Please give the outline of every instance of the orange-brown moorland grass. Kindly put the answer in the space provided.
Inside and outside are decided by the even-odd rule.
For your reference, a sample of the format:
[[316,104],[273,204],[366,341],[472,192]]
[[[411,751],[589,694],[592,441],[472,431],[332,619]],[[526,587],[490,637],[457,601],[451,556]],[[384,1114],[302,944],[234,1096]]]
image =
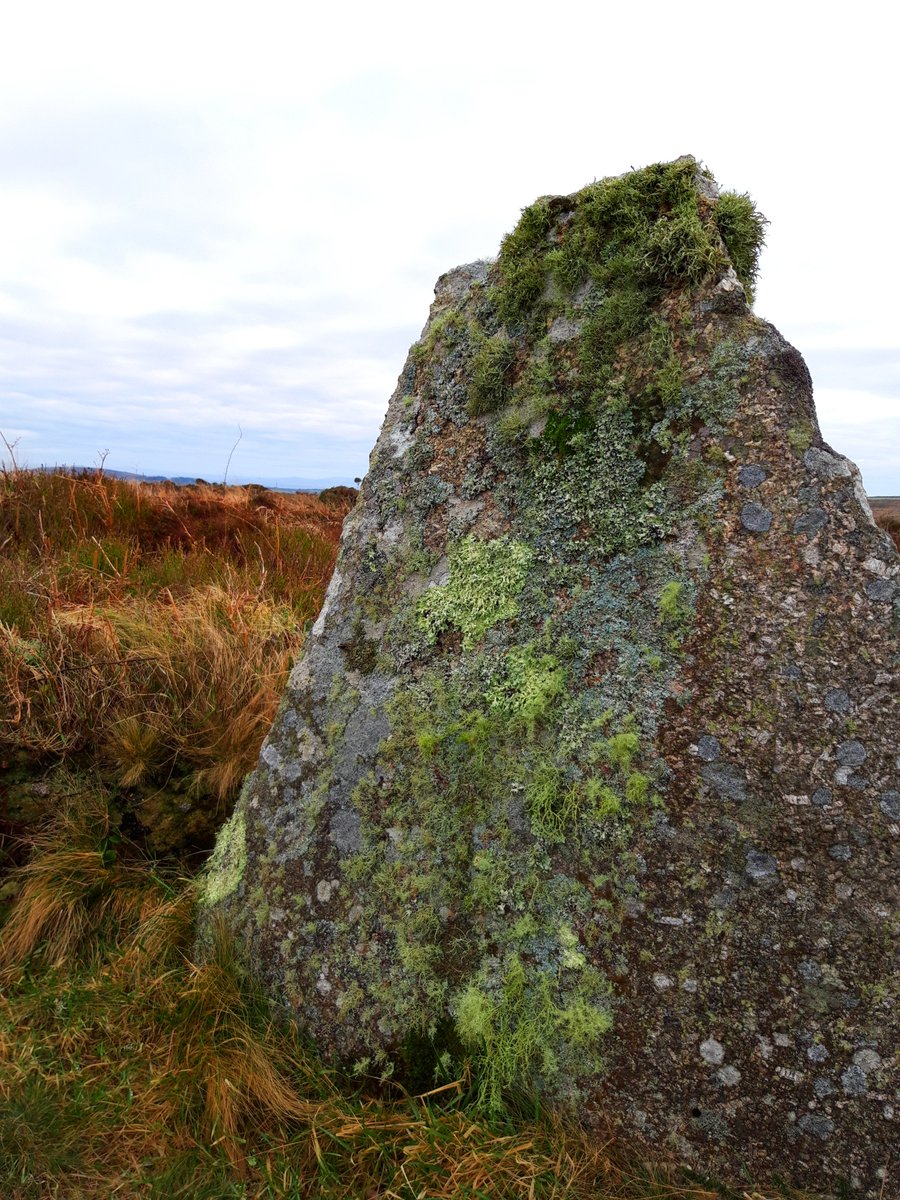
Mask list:
[[332,504],[306,494],[280,494],[263,489],[139,484],[97,474],[77,475],[16,470],[0,474],[0,758],[34,767],[64,760],[91,766],[119,788],[121,804],[134,813],[150,845],[159,851],[206,843],[227,812],[242,777],[251,769],[309,622],[316,615],[333,565],[342,522],[351,501],[343,494]]
[[876,498],[869,498],[875,520],[891,537],[896,547],[900,551],[900,497],[880,497]]

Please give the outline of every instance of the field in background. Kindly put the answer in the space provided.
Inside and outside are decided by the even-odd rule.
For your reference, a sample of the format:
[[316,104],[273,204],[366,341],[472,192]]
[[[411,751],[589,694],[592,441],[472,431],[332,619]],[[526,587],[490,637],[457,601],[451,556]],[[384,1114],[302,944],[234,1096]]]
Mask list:
[[892,538],[896,547],[900,550],[900,497],[881,497],[869,499],[876,521]]
[[[260,489],[141,485],[110,478],[10,472],[0,477],[0,764],[0,906],[8,911],[0,942],[0,1194],[13,1200],[115,1196],[202,1200],[308,1197],[360,1198],[571,1197],[575,1200],[709,1200],[726,1193],[674,1166],[650,1161],[639,1147],[567,1124],[512,1096],[507,1115],[484,1114],[465,1064],[458,1079],[438,1079],[416,1098],[389,1084],[346,1079],[322,1065],[297,1033],[276,1025],[222,940],[204,963],[194,962],[191,873],[257,754],[307,625],[319,609],[350,498],[276,494]],[[900,500],[873,506],[896,542],[900,536]]]

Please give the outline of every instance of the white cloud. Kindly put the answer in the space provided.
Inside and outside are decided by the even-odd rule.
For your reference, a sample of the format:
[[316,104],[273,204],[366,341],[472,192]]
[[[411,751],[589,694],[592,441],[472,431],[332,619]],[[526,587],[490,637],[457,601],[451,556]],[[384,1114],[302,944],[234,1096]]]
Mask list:
[[214,433],[245,413],[245,427],[278,436],[257,451],[259,464],[327,471],[330,457],[361,471],[408,346],[423,326],[436,275],[458,262],[491,255],[522,207],[540,193],[573,190],[597,176],[690,151],[704,158],[725,186],[749,189],[772,221],[757,305],[810,359],[826,426],[853,430],[866,476],[886,480],[900,492],[900,445],[881,401],[900,394],[895,292],[900,269],[900,241],[892,234],[900,168],[893,153],[894,46],[885,9],[865,1],[837,19],[764,0],[749,14],[709,0],[676,5],[658,0],[630,9],[578,3],[539,18],[517,4],[461,0],[450,10],[391,0],[376,6],[355,0],[329,8],[261,0],[251,8],[222,0],[159,0],[151,7],[87,0],[36,0],[7,14],[0,52],[0,373],[0,426],[28,423],[39,454],[107,445],[150,471],[166,469],[176,453],[207,475],[221,458]]

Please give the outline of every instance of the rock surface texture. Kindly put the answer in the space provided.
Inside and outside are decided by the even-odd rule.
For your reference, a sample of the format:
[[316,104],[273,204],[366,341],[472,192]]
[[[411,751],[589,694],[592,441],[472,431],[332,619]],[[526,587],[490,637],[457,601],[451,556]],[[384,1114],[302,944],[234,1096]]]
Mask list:
[[896,1196],[897,1177],[885,1173],[898,1128],[895,927],[900,794],[897,693],[900,566],[892,543],[875,527],[856,467],[822,442],[803,358],[748,307],[763,223],[746,196],[722,193],[693,159],[678,159],[530,206],[494,261],[462,266],[439,279],[431,315],[403,370],[341,548],[327,598],[235,816],[223,832],[206,880],[206,913],[222,913],[275,1001],[298,1018],[328,1056],[374,1072],[467,1051],[478,1059],[486,1101],[525,1083],[591,1121],[615,1116],[632,1133],[734,1183],[785,1177],[804,1187]]

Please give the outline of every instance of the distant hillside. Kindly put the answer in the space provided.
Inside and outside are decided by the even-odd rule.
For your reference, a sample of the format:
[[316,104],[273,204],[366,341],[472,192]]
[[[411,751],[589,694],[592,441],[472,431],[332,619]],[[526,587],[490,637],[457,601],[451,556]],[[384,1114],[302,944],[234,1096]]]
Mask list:
[[[318,493],[330,487],[351,485],[352,481],[346,476],[332,476],[315,479],[304,477],[285,476],[281,477],[268,477],[237,475],[229,480],[231,486],[240,486],[251,484],[257,484],[277,491]],[[198,477],[157,475],[147,475],[108,468],[103,468],[102,474],[115,478],[139,482],[154,483],[169,482],[180,486],[218,481],[209,481]],[[35,469],[50,472],[58,470],[76,473],[95,473],[99,468],[73,465],[74,466],[42,466]]]

